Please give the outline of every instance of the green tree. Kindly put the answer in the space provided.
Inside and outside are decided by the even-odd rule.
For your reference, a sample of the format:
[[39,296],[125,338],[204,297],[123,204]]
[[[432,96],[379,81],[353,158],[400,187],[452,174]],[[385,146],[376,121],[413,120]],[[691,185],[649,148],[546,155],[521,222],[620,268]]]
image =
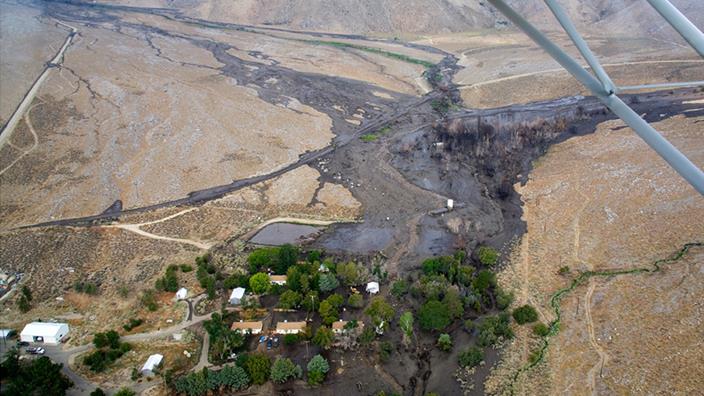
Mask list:
[[495,345],[501,338],[509,339],[513,338],[514,334],[510,327],[510,317],[507,313],[503,312],[501,314],[484,318],[478,326],[479,329],[478,344],[483,347]]
[[368,345],[369,344],[375,339],[376,335],[374,331],[369,327],[365,327],[359,337],[359,342],[364,345]]
[[325,349],[329,349],[332,344],[334,338],[334,334],[330,328],[326,326],[320,326],[317,330],[313,339],[313,343]]
[[474,277],[474,268],[470,266],[465,265],[458,267],[457,282],[461,285],[467,287],[471,285]]
[[23,285],[21,289],[21,292],[24,297],[30,302],[33,300],[33,296],[29,287],[25,285]]
[[361,284],[362,282],[360,269],[356,263],[349,261],[351,262],[346,263],[342,263],[337,265],[337,275],[345,286],[355,286]]
[[293,291],[300,292],[302,291],[301,284],[301,277],[306,275],[302,273],[298,266],[294,266],[287,269],[287,280],[286,284],[289,289]]
[[19,360],[19,354],[12,351],[6,354],[6,358],[1,367],[3,382],[3,395],[65,395],[67,389],[74,385],[61,371],[63,365],[54,363],[47,357],[43,356],[37,359],[21,362]]
[[271,379],[276,383],[283,383],[291,379],[295,379],[301,377],[302,373],[302,370],[300,366],[296,365],[288,358],[278,357],[272,366],[271,371]]
[[399,321],[399,325],[403,333],[403,340],[404,344],[408,345],[408,344],[412,338],[413,334],[413,324],[414,320],[412,312],[406,310],[400,317]]
[[496,285],[496,279],[495,274],[490,271],[486,270],[481,270],[477,275],[477,276],[472,283],[472,286],[474,290],[481,294],[485,294],[488,289]]
[[439,339],[438,337],[437,344],[438,348],[442,350],[443,351],[450,351],[452,348],[452,340],[449,334],[445,333],[441,334],[440,333]]
[[472,346],[466,350],[461,353],[458,357],[458,362],[460,367],[464,368],[468,367],[471,368],[479,365],[484,358],[482,350],[476,346]]
[[277,260],[274,264],[274,271],[278,274],[286,274],[289,268],[296,265],[298,259],[299,253],[298,248],[293,246],[290,244],[285,244],[278,248]]
[[319,307],[319,313],[325,325],[330,325],[339,319],[339,312],[342,305],[344,301],[343,297],[338,294],[334,294],[322,301]]
[[262,353],[254,353],[249,355],[245,364],[245,368],[249,377],[254,384],[260,385],[265,383],[270,378],[271,362],[268,356]]
[[454,319],[460,318],[464,312],[464,307],[463,302],[456,287],[455,286],[448,288],[442,301],[443,304],[446,305],[451,316]]
[[318,283],[318,287],[320,291],[324,293],[329,292],[335,289],[340,285],[337,279],[334,274],[330,273],[324,273],[319,276]]
[[302,298],[301,294],[295,291],[291,290],[287,290],[283,292],[279,298],[278,304],[279,308],[286,309],[292,309],[296,308],[300,305]]
[[359,293],[354,293],[356,294],[351,294],[348,299],[347,305],[352,308],[356,308],[357,309],[363,307],[364,303],[362,295]]
[[520,325],[537,321],[538,319],[538,314],[536,310],[532,306],[528,305],[524,305],[517,308],[513,311],[512,315],[515,321]]
[[317,292],[313,291],[309,291],[303,299],[301,303],[304,308],[309,312],[318,311],[320,304],[320,299]]
[[321,384],[324,380],[326,374],[330,369],[328,361],[320,355],[318,354],[311,359],[307,365],[308,377],[308,382],[313,385]]
[[251,252],[248,257],[248,261],[250,273],[254,273],[267,267],[274,265],[278,259],[279,249],[272,247],[265,248],[259,248]]
[[376,329],[380,327],[384,330],[388,327],[389,322],[391,321],[394,316],[395,312],[392,306],[386,302],[384,298],[380,296],[373,298],[369,306],[365,312],[371,319],[372,323]]
[[265,273],[260,272],[252,276],[249,281],[250,287],[255,294],[260,294],[265,293],[268,289],[270,285],[270,280],[269,276]]
[[497,288],[496,293],[496,305],[500,310],[504,310],[510,306],[514,299],[513,293],[507,292],[500,288]]
[[425,330],[439,330],[444,328],[451,323],[451,315],[447,306],[444,304],[436,300],[431,300],[422,305],[418,314],[420,326]]
[[234,390],[238,390],[245,389],[249,385],[250,379],[245,370],[241,367],[234,365],[226,365],[220,372],[221,383],[226,386]]
[[105,392],[100,388],[97,388],[91,392],[90,395],[91,396],[107,396]]
[[20,312],[25,313],[32,309],[30,302],[23,293],[22,295],[20,295],[17,301],[18,308]]
[[379,343],[379,348],[378,352],[379,358],[382,363],[385,363],[389,361],[391,354],[393,351],[393,347],[391,343],[387,341],[383,341]]
[[409,287],[408,283],[404,280],[396,280],[392,285],[391,290],[391,294],[395,297],[399,299],[400,299],[408,293]]

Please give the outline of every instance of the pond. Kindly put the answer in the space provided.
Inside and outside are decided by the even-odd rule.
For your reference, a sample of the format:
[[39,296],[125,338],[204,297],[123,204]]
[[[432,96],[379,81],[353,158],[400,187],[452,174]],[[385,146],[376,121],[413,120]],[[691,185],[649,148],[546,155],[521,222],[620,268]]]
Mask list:
[[254,244],[275,246],[287,244],[298,244],[315,239],[322,230],[322,228],[314,226],[308,225],[288,223],[274,223],[266,226],[256,233],[249,241]]

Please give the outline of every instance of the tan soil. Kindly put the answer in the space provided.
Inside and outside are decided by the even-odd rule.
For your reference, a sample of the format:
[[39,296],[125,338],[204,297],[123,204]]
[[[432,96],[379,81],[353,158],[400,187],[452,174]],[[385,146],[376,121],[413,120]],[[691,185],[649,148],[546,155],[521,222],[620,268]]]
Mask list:
[[[701,241],[704,234],[704,223],[694,220],[704,208],[704,200],[632,132],[618,120],[599,124],[596,134],[574,138],[552,147],[535,165],[526,186],[517,186],[524,202],[524,218],[529,228],[513,256],[511,266],[500,275],[500,282],[516,292],[517,304],[530,303],[539,309],[542,321],[553,320],[548,301],[551,294],[568,283],[567,278],[556,273],[561,266],[569,266],[573,275],[580,271],[642,267],[668,256],[688,242]],[[550,341],[546,364],[519,378],[518,394],[548,393],[649,394],[665,393],[687,394],[701,388],[702,366],[693,362],[704,353],[697,328],[701,328],[701,308],[692,302],[704,299],[704,290],[701,286],[703,252],[699,249],[683,262],[674,264],[661,273],[653,275],[627,275],[608,280],[593,279],[588,286],[579,287],[562,302],[563,321],[560,333]],[[704,138],[699,124],[703,118],[676,116],[653,125],[697,164],[704,165]],[[533,342],[527,328],[507,347],[505,360],[486,385],[491,391],[499,392],[516,368],[526,363]]]

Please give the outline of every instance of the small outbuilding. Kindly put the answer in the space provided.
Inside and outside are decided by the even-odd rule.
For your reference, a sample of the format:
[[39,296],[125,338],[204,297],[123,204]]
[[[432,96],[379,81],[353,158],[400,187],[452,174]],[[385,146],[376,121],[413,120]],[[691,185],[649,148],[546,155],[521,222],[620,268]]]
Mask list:
[[271,275],[270,278],[270,282],[274,284],[280,285],[282,286],[286,284],[287,280],[287,276],[285,275]]
[[366,291],[371,294],[377,294],[380,290],[379,283],[377,282],[369,282],[366,287]]
[[149,376],[150,377],[155,375],[157,369],[161,366],[163,359],[163,355],[159,354],[150,355],[141,370],[141,374],[145,376]]
[[233,289],[229,300],[230,304],[236,305],[240,304],[245,294],[245,289],[241,287],[236,287],[238,288]]
[[176,300],[182,300],[186,299],[188,292],[186,288],[180,288],[176,293],[175,298],[176,296]]
[[263,329],[263,321],[256,321],[246,322],[241,320],[238,322],[234,322],[231,326],[231,330],[240,332],[244,334],[260,334]]
[[59,344],[66,338],[69,332],[69,325],[65,323],[37,322],[33,322],[26,325],[20,334],[20,340],[26,342],[31,342],[51,344]]
[[291,322],[285,321],[283,322],[278,322],[276,328],[276,333],[281,334],[297,334],[304,331],[307,325],[305,321],[297,322]]

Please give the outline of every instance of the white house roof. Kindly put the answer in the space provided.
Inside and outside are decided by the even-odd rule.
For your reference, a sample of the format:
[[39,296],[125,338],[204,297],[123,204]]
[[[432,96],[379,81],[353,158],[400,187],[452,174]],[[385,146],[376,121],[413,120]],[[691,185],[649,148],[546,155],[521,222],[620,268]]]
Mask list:
[[231,294],[230,299],[234,299],[235,298],[240,299],[244,296],[245,292],[245,289],[241,287],[240,287],[233,289],[233,290]]
[[58,336],[61,330],[64,326],[68,330],[68,324],[64,323],[36,322],[33,322],[26,325],[22,331],[21,335],[33,336],[42,337],[54,337]]
[[377,282],[369,282],[366,287],[366,291],[372,293],[378,293],[379,291],[379,283]]
[[180,299],[185,299],[186,297],[188,292],[186,288],[180,288],[176,293],[176,297]]
[[151,371],[155,368],[159,366],[159,365],[163,359],[163,355],[159,354],[152,354],[154,355],[150,355],[143,367],[142,371],[148,370],[146,371]]

